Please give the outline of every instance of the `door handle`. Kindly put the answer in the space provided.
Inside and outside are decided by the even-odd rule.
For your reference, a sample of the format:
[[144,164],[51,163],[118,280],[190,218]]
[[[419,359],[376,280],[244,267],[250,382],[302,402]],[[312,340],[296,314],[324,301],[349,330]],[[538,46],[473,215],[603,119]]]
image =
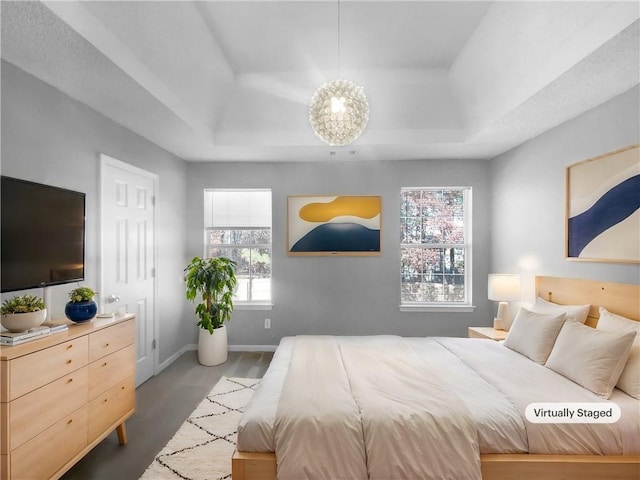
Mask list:
[[117,295],[113,294],[109,296],[105,299],[106,304],[107,303],[117,303],[120,301],[120,297]]

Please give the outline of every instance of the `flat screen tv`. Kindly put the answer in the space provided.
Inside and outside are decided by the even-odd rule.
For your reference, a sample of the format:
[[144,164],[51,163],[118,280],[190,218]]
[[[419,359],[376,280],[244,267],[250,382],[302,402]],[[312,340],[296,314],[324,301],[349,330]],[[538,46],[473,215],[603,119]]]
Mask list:
[[85,241],[85,193],[78,192],[3,176],[0,179],[1,212],[0,223],[1,227],[0,246],[0,291],[5,292],[69,283],[84,280],[85,270],[84,263]]

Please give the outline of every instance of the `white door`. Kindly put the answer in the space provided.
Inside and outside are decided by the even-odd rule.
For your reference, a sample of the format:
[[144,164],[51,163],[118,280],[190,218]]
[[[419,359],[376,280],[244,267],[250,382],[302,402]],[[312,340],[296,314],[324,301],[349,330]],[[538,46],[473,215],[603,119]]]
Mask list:
[[154,206],[157,175],[156,175],[101,154],[101,268],[100,307],[104,313],[117,312],[124,309],[136,315],[137,334],[136,343],[136,387],[155,374],[158,359],[155,338],[156,327],[155,224]]

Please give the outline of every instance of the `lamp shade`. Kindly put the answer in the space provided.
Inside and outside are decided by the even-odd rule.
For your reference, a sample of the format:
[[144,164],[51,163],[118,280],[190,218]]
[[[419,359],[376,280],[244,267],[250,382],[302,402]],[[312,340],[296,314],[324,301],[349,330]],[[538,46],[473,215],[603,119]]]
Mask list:
[[489,274],[488,279],[488,299],[496,301],[514,301],[520,299],[520,275],[516,274]]

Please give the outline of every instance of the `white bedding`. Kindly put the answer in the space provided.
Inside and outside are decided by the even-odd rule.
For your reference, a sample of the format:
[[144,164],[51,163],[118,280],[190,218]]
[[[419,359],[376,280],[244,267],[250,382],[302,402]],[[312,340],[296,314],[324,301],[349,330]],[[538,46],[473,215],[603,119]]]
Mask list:
[[362,434],[359,409],[351,392],[350,379],[345,370],[338,343],[335,337],[297,337],[294,342],[291,361],[283,386],[275,416],[275,450],[278,460],[278,479],[301,480],[307,478],[358,480],[367,478],[366,449]]
[[[462,470],[465,478],[479,478],[479,453],[523,453],[636,455],[640,453],[640,402],[616,389],[610,400],[618,404],[622,412],[621,420],[613,424],[533,424],[525,420],[524,411],[529,403],[551,401],[602,402],[601,398],[550,370],[490,340],[447,338],[409,338],[378,336],[374,337],[312,337],[306,340],[293,336],[283,339],[259,388],[244,413],[239,425],[238,450],[248,452],[276,452],[279,478],[459,478]],[[387,412],[391,417],[381,417],[375,412]],[[333,417],[339,409],[346,415]],[[315,345],[325,338],[327,345]]]

